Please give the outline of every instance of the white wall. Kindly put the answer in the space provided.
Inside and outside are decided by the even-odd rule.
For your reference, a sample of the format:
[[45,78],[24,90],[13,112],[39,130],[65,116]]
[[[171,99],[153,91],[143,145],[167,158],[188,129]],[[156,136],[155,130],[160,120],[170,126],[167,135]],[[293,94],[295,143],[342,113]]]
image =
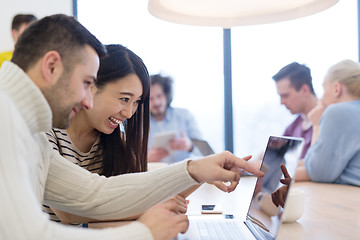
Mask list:
[[13,16],[19,13],[28,13],[33,14],[39,18],[49,15],[57,13],[63,13],[68,15],[72,15],[72,0],[0,0],[0,34],[1,38],[0,43],[0,51],[11,50],[13,47],[13,41],[11,35],[11,24]]

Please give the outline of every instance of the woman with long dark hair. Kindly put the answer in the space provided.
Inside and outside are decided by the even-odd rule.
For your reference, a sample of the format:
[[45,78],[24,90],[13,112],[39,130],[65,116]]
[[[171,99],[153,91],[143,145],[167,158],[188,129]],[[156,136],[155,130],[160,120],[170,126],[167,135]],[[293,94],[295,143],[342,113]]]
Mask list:
[[[95,84],[91,89],[93,100],[93,109],[81,109],[72,120],[69,128],[65,130],[61,129],[53,129],[47,135],[55,150],[70,161],[94,173],[108,177],[128,173],[143,172],[147,170],[147,151],[149,127],[149,101],[150,81],[147,69],[140,57],[122,45],[107,45],[107,55],[100,60],[100,66]],[[55,210],[55,215],[50,207],[44,206],[44,210],[50,214],[52,220],[65,223],[89,222],[90,220]]]

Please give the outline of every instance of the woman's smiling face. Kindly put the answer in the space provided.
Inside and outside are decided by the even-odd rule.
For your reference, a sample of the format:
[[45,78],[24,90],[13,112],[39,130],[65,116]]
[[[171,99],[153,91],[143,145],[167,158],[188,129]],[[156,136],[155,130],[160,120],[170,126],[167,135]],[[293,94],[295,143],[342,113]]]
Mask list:
[[109,82],[101,89],[94,87],[92,91],[93,97],[93,108],[89,110],[85,110],[90,125],[97,130],[106,134],[111,134],[118,125],[122,122],[132,117],[141,102],[143,91],[142,83],[136,74],[130,74],[115,81]]

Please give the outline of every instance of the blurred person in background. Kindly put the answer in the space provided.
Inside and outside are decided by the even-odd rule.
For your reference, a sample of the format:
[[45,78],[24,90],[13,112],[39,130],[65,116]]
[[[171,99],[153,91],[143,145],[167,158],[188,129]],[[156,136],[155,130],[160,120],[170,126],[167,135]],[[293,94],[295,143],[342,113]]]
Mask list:
[[313,135],[311,145],[305,157],[304,164],[298,167],[295,179],[296,181],[305,180],[310,180],[318,182],[336,183],[360,186],[360,104],[360,64],[351,60],[343,60],[329,68],[323,82],[324,92],[323,96],[317,107],[312,110],[309,114],[309,118],[313,125]]
[[[201,139],[201,133],[194,117],[187,109],[171,107],[171,103],[173,98],[173,81],[171,77],[158,74],[150,76],[151,80],[150,97],[150,123],[149,146],[149,162],[159,162],[172,163],[189,158],[191,153],[195,149],[191,139]],[[168,132],[170,131],[175,132],[176,136],[170,141],[169,146],[159,148],[153,146],[155,135],[161,133]]]
[[[15,45],[19,37],[26,28],[33,22],[37,20],[37,18],[32,14],[19,14],[15,15],[12,21],[11,30],[12,37]],[[4,61],[10,61],[12,57],[13,53],[13,50],[10,51],[0,52],[0,68]]]
[[272,77],[276,84],[277,91],[280,97],[281,104],[282,104],[293,114],[297,114],[296,118],[286,129],[283,136],[302,137],[305,139],[305,143],[301,158],[303,159],[311,143],[312,135],[313,131],[311,122],[306,115],[317,105],[318,100],[313,89],[311,73],[309,68],[305,65],[294,62],[283,67]]

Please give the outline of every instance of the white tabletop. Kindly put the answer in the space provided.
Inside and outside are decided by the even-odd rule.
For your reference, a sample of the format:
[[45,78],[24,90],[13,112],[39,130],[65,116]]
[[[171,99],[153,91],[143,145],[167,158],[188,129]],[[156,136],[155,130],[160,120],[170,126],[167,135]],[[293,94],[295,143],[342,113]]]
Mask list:
[[[314,239],[318,240],[325,239],[330,240],[345,239],[349,240],[354,239],[360,239],[360,187],[334,184],[325,184],[309,182],[294,183],[293,187],[303,190],[305,194],[305,207],[303,216],[296,223],[286,223],[281,225],[277,239],[282,240],[289,239],[293,240],[304,239],[309,240]],[[256,179],[255,177],[243,177],[240,182],[236,190],[232,193],[223,193],[212,185],[206,184],[202,186],[189,197],[190,202],[188,210],[188,215],[196,215],[201,214],[201,204],[221,204],[225,214],[232,214],[241,219],[245,219]]]
[[[303,190],[305,194],[305,207],[303,216],[296,223],[285,223],[281,225],[276,240],[326,240],[345,240],[360,239],[360,187],[335,184],[327,184],[308,182],[297,182],[292,187]],[[243,177],[235,191],[231,193],[226,193],[222,192],[212,185],[204,184],[187,198],[190,200],[187,215],[201,215],[201,205],[206,204],[220,204],[223,210],[223,214],[232,214],[238,219],[245,220],[248,208],[256,181],[256,177]],[[128,223],[129,222],[115,222],[113,223],[102,223],[88,224],[94,228],[113,227]]]

